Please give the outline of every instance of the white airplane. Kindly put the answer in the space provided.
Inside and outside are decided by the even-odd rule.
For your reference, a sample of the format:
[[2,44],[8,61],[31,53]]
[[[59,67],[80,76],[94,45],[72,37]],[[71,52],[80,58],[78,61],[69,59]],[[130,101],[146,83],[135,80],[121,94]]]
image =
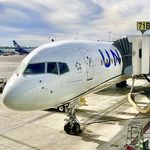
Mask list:
[[5,48],[5,51],[1,49],[0,50],[0,55],[7,56],[11,55],[15,55],[17,53],[15,52],[10,50],[6,50]]
[[3,94],[3,103],[9,108],[15,110],[22,111],[26,111],[41,110],[51,108],[63,104],[61,105],[71,102],[68,108],[68,112],[70,119],[64,127],[65,132],[69,134],[77,134],[80,130],[80,123],[76,119],[74,109],[76,103],[80,98],[89,93],[97,91],[108,86],[107,82],[108,83],[114,84],[125,80],[124,76],[122,72],[123,66],[122,57],[119,51],[111,42],[105,42],[83,41],[64,41],[60,42],[56,42],[44,45],[37,48],[26,56],[8,82],[4,89]]

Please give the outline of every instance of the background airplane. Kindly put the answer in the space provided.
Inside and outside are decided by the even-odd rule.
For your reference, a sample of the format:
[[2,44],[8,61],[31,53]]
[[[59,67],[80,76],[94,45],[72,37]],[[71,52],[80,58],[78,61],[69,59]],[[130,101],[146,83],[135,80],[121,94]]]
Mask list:
[[22,48],[24,47],[22,47],[14,40],[13,39],[14,48],[15,46],[15,51],[19,53],[21,55],[25,54],[29,54],[31,50],[27,49],[29,50]]
[[5,51],[1,49],[0,50],[0,55],[7,56],[11,55],[15,55],[17,53],[15,51],[5,50]]
[[4,52],[1,48],[0,50],[0,55],[3,55],[4,53]]
[[[121,82],[120,86],[126,86],[124,80],[130,77],[125,76],[123,72],[124,70],[124,65],[121,53],[114,45],[112,42],[105,42],[83,41],[67,41],[65,42],[56,42],[44,45],[37,48],[28,55],[27,55],[6,85],[3,92],[3,103],[11,109],[23,111],[40,110],[51,108],[63,104],[70,102],[68,109],[68,113],[70,118],[67,123],[64,127],[65,132],[69,134],[75,134],[79,133],[80,129],[80,125],[75,116],[74,109],[79,99],[89,93],[94,92],[107,87],[115,83]],[[110,85],[105,83],[111,83]]]

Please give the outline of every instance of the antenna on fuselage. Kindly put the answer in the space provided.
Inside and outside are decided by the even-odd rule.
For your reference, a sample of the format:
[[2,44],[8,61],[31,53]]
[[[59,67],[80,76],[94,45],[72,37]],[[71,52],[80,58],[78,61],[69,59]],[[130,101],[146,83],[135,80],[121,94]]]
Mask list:
[[52,42],[56,41],[52,38],[51,41]]

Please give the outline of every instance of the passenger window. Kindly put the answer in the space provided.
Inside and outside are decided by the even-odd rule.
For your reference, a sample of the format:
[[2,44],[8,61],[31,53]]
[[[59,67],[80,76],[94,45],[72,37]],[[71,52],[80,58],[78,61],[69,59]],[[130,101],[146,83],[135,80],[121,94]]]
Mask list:
[[59,61],[58,65],[59,63],[59,73],[61,74],[65,74],[63,73],[69,72],[69,69],[66,63],[60,63]]
[[26,69],[24,73],[25,74],[40,74],[45,73],[45,63],[38,63],[34,64],[29,64]]
[[49,73],[58,74],[57,63],[55,62],[49,62],[51,63],[47,63],[47,73]]

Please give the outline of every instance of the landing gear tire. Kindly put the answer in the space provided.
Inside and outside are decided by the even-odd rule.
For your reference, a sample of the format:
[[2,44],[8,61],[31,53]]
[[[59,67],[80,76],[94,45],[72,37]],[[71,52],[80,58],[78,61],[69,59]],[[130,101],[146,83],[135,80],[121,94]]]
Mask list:
[[70,122],[67,122],[64,126],[64,131],[68,134],[72,133],[71,132],[71,126]]
[[58,106],[57,110],[60,112],[65,112],[65,106],[63,105],[59,106]]
[[76,136],[79,132],[80,134],[81,129],[80,131],[80,124],[78,122],[74,122],[76,123],[73,123],[72,132],[75,133]]
[[58,106],[57,109],[57,111],[61,112],[65,112],[69,105],[69,103],[66,103],[66,104]]
[[3,92],[3,88],[1,86],[0,91],[1,94]]
[[126,79],[125,81],[123,81],[121,82],[116,84],[116,87],[121,88],[128,86],[127,85]]
[[66,123],[64,127],[64,131],[68,134],[75,135],[79,134],[81,132],[80,128],[80,124],[77,122],[71,124],[69,121],[68,123]]

